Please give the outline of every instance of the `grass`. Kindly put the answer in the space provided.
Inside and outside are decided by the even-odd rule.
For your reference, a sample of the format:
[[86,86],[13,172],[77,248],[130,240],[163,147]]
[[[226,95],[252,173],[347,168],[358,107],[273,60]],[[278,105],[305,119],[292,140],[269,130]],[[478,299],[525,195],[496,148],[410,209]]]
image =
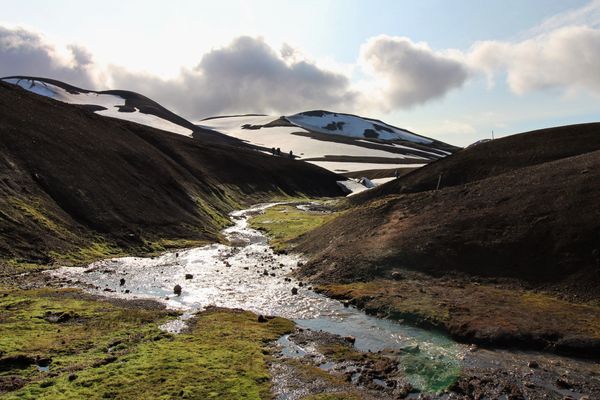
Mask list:
[[272,247],[277,251],[281,251],[288,250],[291,246],[291,241],[333,219],[339,214],[337,213],[328,213],[298,210],[293,204],[288,204],[284,205],[280,205],[269,208],[263,213],[255,216],[250,219],[250,225],[252,228],[264,231],[269,236]]
[[[164,310],[138,308],[96,300],[73,290],[51,290],[8,291],[0,290],[0,361],[20,354],[35,359],[52,359],[49,372],[40,372],[34,364],[13,368],[0,362],[0,389],[4,378],[17,376],[25,380],[26,385],[20,389],[4,393],[4,399],[98,399],[105,398],[128,399],[167,399],[176,398],[199,399],[257,399],[270,397],[270,380],[264,348],[265,344],[292,330],[294,323],[277,317],[265,323],[258,323],[256,315],[248,312],[216,309],[199,314],[193,321],[189,333],[174,336],[161,332],[157,326],[170,318]],[[66,312],[73,316],[72,320],[60,323],[48,322],[44,317],[47,312]]]
[[379,279],[374,281],[345,284],[335,284],[323,286],[320,290],[335,298],[351,299],[358,306],[390,317],[425,326],[436,326],[448,332],[458,339],[478,341],[493,344],[517,343],[519,341],[539,344],[545,341],[553,342],[562,338],[575,337],[593,339],[600,339],[600,307],[594,305],[576,304],[565,301],[545,293],[538,293],[516,288],[505,288],[484,284],[454,284],[433,279],[427,280],[409,279],[397,281]]

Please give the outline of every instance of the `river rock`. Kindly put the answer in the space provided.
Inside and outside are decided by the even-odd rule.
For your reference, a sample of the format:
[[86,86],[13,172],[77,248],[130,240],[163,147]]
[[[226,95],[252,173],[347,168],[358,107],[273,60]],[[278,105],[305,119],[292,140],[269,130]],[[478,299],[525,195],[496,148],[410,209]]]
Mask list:
[[124,286],[126,281],[125,278],[121,278],[120,281],[120,286]]
[[539,364],[535,361],[529,361],[528,363],[528,367],[531,368],[538,368],[539,366]]
[[268,322],[267,318],[263,315],[259,315],[258,318],[258,322],[260,323],[264,323]]
[[186,280],[190,280],[193,279],[193,275],[191,274],[185,274],[185,278]]
[[352,336],[345,336],[343,339],[347,342],[351,344],[354,344],[356,342],[356,338]]
[[404,279],[404,276],[399,272],[393,272],[391,275],[392,279],[396,280],[400,280]]
[[292,295],[297,295],[298,293],[298,288],[294,287],[293,287],[291,291]]
[[176,285],[175,286],[173,290],[174,294],[177,294],[175,295],[180,296],[182,292],[182,287],[178,284]]

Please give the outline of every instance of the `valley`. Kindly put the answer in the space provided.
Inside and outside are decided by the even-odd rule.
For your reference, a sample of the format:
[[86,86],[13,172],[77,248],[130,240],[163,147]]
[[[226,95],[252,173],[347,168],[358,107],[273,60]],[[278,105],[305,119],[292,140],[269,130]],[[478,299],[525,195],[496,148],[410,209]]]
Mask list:
[[[218,117],[190,123],[142,95],[124,91],[96,92],[41,78],[12,77],[0,85],[0,397],[9,399],[66,398],[183,398],[368,399],[425,398],[588,399],[600,397],[599,353],[600,329],[598,234],[598,124],[581,124],[523,133],[461,149],[366,117],[325,111],[312,111],[279,117],[252,115]],[[358,193],[347,196],[343,189],[353,185]]]

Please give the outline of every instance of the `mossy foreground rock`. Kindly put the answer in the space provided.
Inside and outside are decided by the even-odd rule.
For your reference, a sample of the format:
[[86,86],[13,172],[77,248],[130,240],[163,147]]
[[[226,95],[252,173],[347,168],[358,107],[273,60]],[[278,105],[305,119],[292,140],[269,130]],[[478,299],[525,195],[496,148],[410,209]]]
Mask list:
[[[174,398],[203,399],[269,398],[270,388],[269,375],[263,348],[266,343],[293,329],[293,322],[279,318],[273,318],[264,323],[259,323],[255,314],[236,310],[212,309],[200,314],[191,322],[189,332],[179,335],[166,334],[159,329],[159,325],[174,317],[155,303],[110,301],[99,299],[74,290],[46,290],[12,291],[0,289],[0,397],[8,399],[99,399],[103,398],[126,399],[170,399]],[[58,322],[49,322],[45,317],[47,312],[77,314],[79,318]]]

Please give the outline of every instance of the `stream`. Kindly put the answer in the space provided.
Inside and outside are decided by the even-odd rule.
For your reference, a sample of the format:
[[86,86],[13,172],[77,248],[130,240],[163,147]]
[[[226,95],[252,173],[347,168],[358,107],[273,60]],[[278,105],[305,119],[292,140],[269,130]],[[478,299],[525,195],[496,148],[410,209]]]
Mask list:
[[[186,327],[186,320],[209,306],[244,309],[258,314],[279,316],[293,320],[301,328],[357,338],[354,345],[360,351],[396,350],[417,347],[424,358],[435,361],[436,366],[446,365],[449,370],[459,368],[465,347],[438,333],[375,317],[310,290],[306,285],[293,278],[291,274],[302,260],[298,255],[275,254],[269,246],[267,237],[261,232],[249,227],[248,218],[276,204],[272,203],[257,206],[229,214],[234,224],[222,231],[232,245],[216,244],[174,252],[151,258],[127,257],[100,261],[85,267],[66,267],[51,271],[53,275],[70,280],[96,293],[128,299],[151,299],[165,303],[167,307],[184,311],[181,317],[162,326],[164,330],[175,333]],[[415,386],[421,386],[422,378],[417,371],[408,377]],[[174,285],[181,285],[180,296],[174,294]],[[278,342],[285,348],[287,342],[285,337]]]

